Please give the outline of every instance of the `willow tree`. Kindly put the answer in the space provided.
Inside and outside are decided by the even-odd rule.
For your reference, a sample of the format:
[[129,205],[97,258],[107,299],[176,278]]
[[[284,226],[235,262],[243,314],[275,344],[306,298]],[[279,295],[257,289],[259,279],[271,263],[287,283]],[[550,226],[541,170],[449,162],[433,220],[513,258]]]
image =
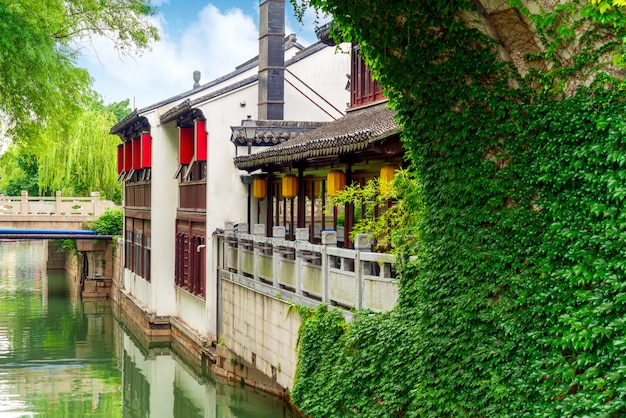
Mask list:
[[66,118],[59,118],[58,122],[50,121],[40,132],[36,142],[19,142],[11,145],[0,158],[0,192],[9,195],[19,195],[22,190],[28,191],[30,195],[48,196],[59,190],[66,196],[87,196],[94,191],[100,192],[102,197],[119,202],[121,198],[121,185],[117,180],[116,165],[118,138],[108,133],[111,126],[130,112],[129,99],[105,106],[94,100],[91,105],[74,112]]
[[0,113],[4,115],[2,119],[13,130],[13,137],[20,139],[36,138],[40,127],[59,113],[69,113],[83,105],[83,97],[90,96],[91,79],[87,71],[76,66],[76,59],[94,36],[103,36],[113,40],[120,53],[126,54],[139,52],[147,47],[150,41],[157,39],[156,29],[147,19],[156,12],[147,0],[50,0],[44,1],[12,0],[0,0]]
[[50,124],[42,131],[34,148],[37,159],[40,192],[51,191],[61,191],[64,195],[87,196],[93,191],[99,191],[102,197],[119,202],[121,198],[121,186],[117,179],[116,165],[118,138],[109,134],[110,127],[119,121],[113,111],[123,109],[126,105],[126,114],[130,112],[127,100],[104,107],[98,102],[73,114],[70,121]]
[[399,115],[407,158],[420,184],[420,206],[411,211],[419,217],[418,258],[402,270],[399,305],[390,313],[357,313],[354,321],[346,325],[336,310],[305,311],[299,342],[299,361],[292,399],[309,416],[486,416],[579,416],[612,417],[625,415],[626,375],[626,213],[624,209],[626,174],[624,52],[626,26],[622,0],[421,0],[303,0],[295,4],[317,7],[333,16],[335,33],[357,44]]

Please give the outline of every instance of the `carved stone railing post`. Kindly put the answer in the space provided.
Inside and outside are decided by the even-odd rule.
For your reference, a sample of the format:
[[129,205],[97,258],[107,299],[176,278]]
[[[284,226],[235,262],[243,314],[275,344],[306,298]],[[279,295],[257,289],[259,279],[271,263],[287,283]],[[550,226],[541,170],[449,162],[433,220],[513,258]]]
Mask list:
[[260,255],[264,252],[259,247],[258,243],[263,243],[266,236],[266,224],[253,224],[253,235],[254,245],[253,249],[254,257],[254,274],[253,276],[255,280],[258,280],[260,276],[259,266],[260,262]]
[[355,271],[357,286],[357,309],[363,309],[363,301],[364,275],[363,266],[361,261],[360,252],[363,251],[371,251],[372,244],[371,240],[367,234],[357,234],[355,240],[354,247],[356,251],[355,258]]
[[322,271],[322,275],[323,279],[322,286],[322,298],[323,302],[328,302],[330,298],[329,285],[329,258],[327,252],[328,247],[336,247],[337,243],[337,235],[336,231],[322,231],[321,233],[322,255],[321,253]]
[[91,192],[91,201],[93,209],[93,214],[96,218],[104,212],[103,204],[100,200],[100,193],[96,191],[95,192]]
[[[242,252],[243,247],[239,241],[238,246],[238,254],[237,271],[239,275],[243,274],[243,255],[244,257],[243,250]],[[248,232],[248,224],[246,223],[239,223],[237,227],[238,237],[239,240],[241,236],[241,234],[247,234]]]
[[28,214],[29,212],[28,192],[26,191],[21,191],[20,214]]
[[272,230],[273,254],[273,286],[279,289],[280,267],[280,260],[281,256],[276,250],[276,246],[274,243],[278,240],[284,240],[286,236],[286,228],[283,226],[273,226]]
[[62,195],[61,191],[56,191],[55,194],[55,209],[54,213],[57,215],[61,214],[62,210],[61,207],[62,199]]

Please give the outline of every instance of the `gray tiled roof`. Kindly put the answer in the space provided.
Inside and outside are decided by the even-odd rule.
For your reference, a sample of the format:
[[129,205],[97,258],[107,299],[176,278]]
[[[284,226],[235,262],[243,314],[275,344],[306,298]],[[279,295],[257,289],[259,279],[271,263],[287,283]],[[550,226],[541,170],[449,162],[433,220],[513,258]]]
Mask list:
[[[251,143],[252,146],[273,146],[293,139],[307,132],[325,125],[328,122],[294,121],[266,120],[256,120],[257,128],[255,136]],[[232,133],[231,138],[231,142],[238,146],[245,146],[248,144],[241,126],[231,126]]]
[[336,156],[365,150],[373,146],[373,144],[398,133],[399,129],[395,119],[395,112],[388,109],[386,103],[356,112],[350,113],[344,117],[318,128],[305,133],[257,153],[235,157],[234,162],[237,168],[249,170],[259,168],[266,165],[289,163],[311,158],[319,157]]

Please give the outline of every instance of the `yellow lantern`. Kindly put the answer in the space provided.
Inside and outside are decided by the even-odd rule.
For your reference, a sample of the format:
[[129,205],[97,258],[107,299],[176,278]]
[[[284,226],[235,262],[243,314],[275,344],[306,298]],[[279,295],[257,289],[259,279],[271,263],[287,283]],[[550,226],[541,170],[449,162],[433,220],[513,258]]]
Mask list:
[[298,192],[298,179],[295,175],[289,174],[282,177],[282,195],[288,199],[292,199],[297,196]]
[[396,166],[383,166],[380,171],[380,193],[384,195],[391,192],[393,182],[397,168]]
[[253,180],[253,195],[255,199],[260,200],[264,199],[266,197],[267,191],[267,182],[265,178],[257,177],[256,176]]
[[331,170],[327,175],[327,192],[329,196],[334,196],[345,187],[346,179],[346,175],[341,171],[335,170]]

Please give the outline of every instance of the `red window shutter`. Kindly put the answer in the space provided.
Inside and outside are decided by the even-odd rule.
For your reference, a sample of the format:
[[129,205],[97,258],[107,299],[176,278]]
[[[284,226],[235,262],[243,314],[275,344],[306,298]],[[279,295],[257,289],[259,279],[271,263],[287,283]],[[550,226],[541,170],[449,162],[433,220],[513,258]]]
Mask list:
[[135,170],[139,170],[142,168],[141,163],[141,144],[140,139],[138,136],[137,138],[133,138],[132,142],[133,154],[133,169]]
[[206,121],[203,119],[196,119],[195,122],[195,127],[194,132],[195,140],[196,160],[201,161],[207,161],[207,149],[208,145],[206,127]]
[[124,143],[124,171],[129,173],[132,168],[132,156],[133,154],[132,143],[133,142],[129,141]]
[[152,136],[148,133],[141,133],[141,162],[142,168],[151,168],[152,146]]
[[117,146],[117,173],[120,174],[124,171],[124,146],[125,145],[121,144]]
[[193,157],[194,150],[193,147],[193,127],[179,127],[179,160],[180,164],[187,165],[190,163]]

